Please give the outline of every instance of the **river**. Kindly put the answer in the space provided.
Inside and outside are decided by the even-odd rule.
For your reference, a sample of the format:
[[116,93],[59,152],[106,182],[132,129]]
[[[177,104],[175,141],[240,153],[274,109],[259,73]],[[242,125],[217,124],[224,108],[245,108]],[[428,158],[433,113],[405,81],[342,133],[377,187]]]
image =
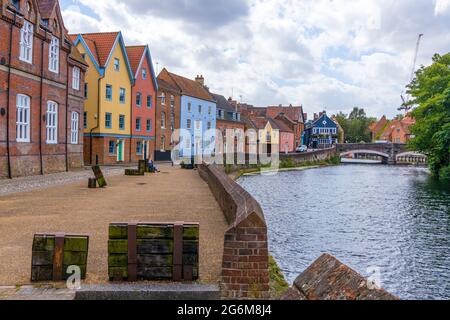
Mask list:
[[269,229],[270,251],[277,260],[289,283],[292,284],[296,277],[323,253],[330,253],[366,277],[372,270],[379,270],[382,287],[403,299],[450,299],[450,185],[433,181],[426,169],[422,168],[375,165],[358,165],[352,164],[310,170],[285,172],[274,175],[243,176],[238,182],[257,199],[263,208]]

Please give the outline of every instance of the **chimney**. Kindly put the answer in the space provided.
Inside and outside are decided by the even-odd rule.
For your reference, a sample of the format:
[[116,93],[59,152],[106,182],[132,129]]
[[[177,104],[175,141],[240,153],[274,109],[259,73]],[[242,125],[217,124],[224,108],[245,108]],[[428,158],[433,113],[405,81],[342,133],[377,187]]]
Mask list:
[[195,81],[197,82],[202,86],[204,86],[204,81],[205,83],[203,75],[198,76],[197,74],[197,78],[196,76]]

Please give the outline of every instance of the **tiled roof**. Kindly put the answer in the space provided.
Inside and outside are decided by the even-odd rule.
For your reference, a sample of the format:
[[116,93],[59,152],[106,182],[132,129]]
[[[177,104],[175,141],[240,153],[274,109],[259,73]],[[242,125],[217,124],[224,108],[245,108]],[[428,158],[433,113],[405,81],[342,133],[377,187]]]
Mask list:
[[81,34],[81,35],[85,41],[94,57],[97,61],[100,67],[105,67],[107,61],[109,57],[119,34],[119,32],[108,32],[106,33],[91,33]]
[[214,101],[212,97],[204,87],[194,80],[189,79],[175,74],[167,71],[170,77],[174,82],[181,90],[182,94],[185,95],[197,98],[208,101]]
[[[276,129],[280,130],[280,132],[286,132],[293,133],[293,130],[286,125],[283,121],[275,119],[269,118],[269,120],[271,123],[273,128]],[[273,124],[277,125],[276,126],[275,128]]]
[[236,112],[236,110],[229,102],[224,96],[217,94],[211,93],[211,95],[216,102],[217,104],[217,108],[220,109],[224,110],[228,112]]
[[386,125],[388,122],[385,116],[383,116],[379,121],[371,125],[369,128],[372,132],[376,134],[382,130]]
[[128,57],[129,59],[133,74],[136,75],[137,72],[144,53],[146,48],[146,46],[127,46],[126,48]]
[[57,0],[39,0],[37,2],[40,14],[43,19],[49,19],[57,2]]
[[279,114],[283,113],[284,114],[293,121],[302,123],[304,122],[303,115],[303,107],[301,106],[271,106],[267,107],[267,116],[269,117],[276,118]]
[[163,89],[178,93],[179,94],[181,94],[181,89],[177,87],[177,86],[167,82],[168,81],[162,80],[164,79],[157,78],[158,87],[161,89]]

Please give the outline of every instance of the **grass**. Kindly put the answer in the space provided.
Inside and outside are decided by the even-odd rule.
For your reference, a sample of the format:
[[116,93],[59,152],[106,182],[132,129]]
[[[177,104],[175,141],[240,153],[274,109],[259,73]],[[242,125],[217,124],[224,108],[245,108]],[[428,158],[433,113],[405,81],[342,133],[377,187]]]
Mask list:
[[287,289],[289,289],[289,285],[285,279],[285,278],[282,272],[274,258],[271,256],[269,256],[269,272],[270,282],[269,282],[271,297],[273,299],[278,299],[284,294]]

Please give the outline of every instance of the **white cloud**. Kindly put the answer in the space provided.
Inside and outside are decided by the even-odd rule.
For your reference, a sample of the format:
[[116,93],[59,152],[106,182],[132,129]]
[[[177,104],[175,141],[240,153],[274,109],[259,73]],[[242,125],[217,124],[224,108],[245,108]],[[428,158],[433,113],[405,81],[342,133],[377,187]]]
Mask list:
[[[303,104],[309,114],[325,109],[332,111],[349,110],[355,106],[364,107],[370,115],[395,115],[400,102],[400,95],[408,81],[418,34],[425,33],[419,57],[419,64],[429,64],[434,53],[445,53],[450,51],[450,37],[447,18],[443,15],[450,10],[450,0],[398,0],[244,0],[223,1],[214,6],[201,6],[203,0],[171,0],[158,7],[152,1],[136,0],[77,0],[72,6],[63,6],[63,12],[69,32],[80,32],[122,30],[128,44],[148,43],[160,70],[163,66],[172,71],[192,78],[201,73],[205,76],[207,84],[215,91],[227,96],[233,94],[238,99],[242,95],[244,101],[261,106],[283,103]],[[82,3],[82,12],[76,10],[76,2]],[[86,7],[92,12],[91,17],[86,14]]]

